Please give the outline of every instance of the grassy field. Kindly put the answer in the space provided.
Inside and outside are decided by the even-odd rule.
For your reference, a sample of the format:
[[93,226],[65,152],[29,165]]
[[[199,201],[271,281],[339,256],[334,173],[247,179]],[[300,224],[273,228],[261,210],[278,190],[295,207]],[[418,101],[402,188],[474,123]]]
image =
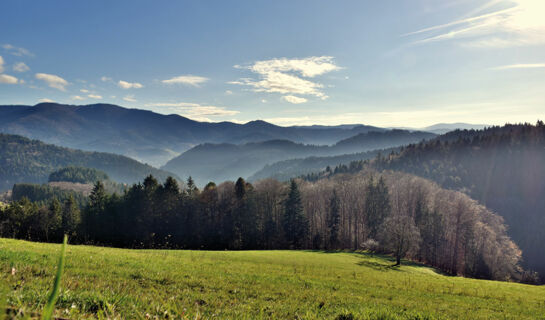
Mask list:
[[[430,268],[414,264],[392,267],[393,260],[388,257],[359,253],[334,253],[303,251],[248,251],[232,252],[149,250],[130,250],[83,246],[68,246],[60,296],[55,315],[73,319],[92,318],[152,319],[159,318],[190,319],[391,319],[545,319],[545,287],[444,276]],[[10,306],[27,313],[42,310],[54,277],[60,245],[0,239],[0,278]]]

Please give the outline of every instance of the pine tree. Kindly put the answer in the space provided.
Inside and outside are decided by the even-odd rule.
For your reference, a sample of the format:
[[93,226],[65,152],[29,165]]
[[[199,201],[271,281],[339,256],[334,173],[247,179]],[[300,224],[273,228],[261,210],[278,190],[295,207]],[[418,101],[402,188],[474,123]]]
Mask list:
[[327,222],[329,230],[329,248],[334,249],[338,247],[339,243],[339,232],[340,210],[340,201],[337,195],[336,191],[334,191],[332,196],[330,200],[328,220]]
[[378,235],[378,231],[383,223],[386,217],[389,216],[391,209],[389,194],[388,189],[382,177],[380,177],[378,183],[375,184],[373,177],[371,178],[367,186],[366,191],[365,210],[368,228],[369,228],[369,238],[376,239]]
[[296,181],[292,179],[290,186],[290,190],[285,205],[284,219],[283,224],[285,237],[290,248],[301,248],[306,244],[309,231],[309,225],[308,220],[304,213],[301,197]]
[[78,208],[72,195],[70,195],[64,203],[62,211],[62,229],[63,233],[72,236],[77,236],[77,229],[80,222],[80,212]]

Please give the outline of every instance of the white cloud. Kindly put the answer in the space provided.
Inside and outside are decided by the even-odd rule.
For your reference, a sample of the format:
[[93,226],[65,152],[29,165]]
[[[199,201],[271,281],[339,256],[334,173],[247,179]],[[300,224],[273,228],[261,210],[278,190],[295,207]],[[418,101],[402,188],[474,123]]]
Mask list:
[[103,82],[109,82],[113,81],[112,78],[105,76],[103,76],[99,79]]
[[288,96],[283,96],[282,99],[290,103],[295,104],[299,104],[304,103],[308,101],[306,98],[299,97],[291,95],[286,95]]
[[0,73],[4,72],[4,66],[3,68],[4,62],[4,60],[2,56],[0,56]]
[[72,96],[72,100],[85,100],[85,98],[78,95],[74,95],[76,96]]
[[100,95],[92,94],[88,94],[88,97],[94,99],[101,99],[104,98]]
[[327,56],[320,57],[310,57],[302,59],[288,59],[286,58],[258,61],[247,67],[236,65],[235,68],[243,69],[247,69],[259,75],[259,79],[243,78],[236,81],[228,82],[232,84],[251,86],[255,92],[264,92],[286,94],[311,95],[323,99],[329,98],[321,91],[323,85],[303,78],[312,78],[333,71],[342,69],[333,63],[333,57]]
[[541,68],[545,68],[545,63],[535,63],[533,64],[516,64],[500,66],[492,68],[494,70],[501,70],[518,69],[522,69]]
[[230,90],[226,90],[225,93],[227,95],[232,95],[233,93],[234,92]]
[[85,89],[80,89],[80,92],[85,93],[89,93],[89,90]]
[[5,74],[0,74],[0,83],[7,84],[16,84],[18,83],[18,79],[16,77]]
[[217,117],[232,116],[240,113],[239,111],[226,109],[226,107],[222,107],[210,105],[203,105],[195,103],[181,102],[174,103],[168,102],[159,102],[157,103],[149,103],[144,106],[152,109],[157,112],[165,114],[176,114],[196,120],[201,121],[212,121],[206,117],[212,116]]
[[261,102],[263,103],[267,103],[267,100],[266,99],[262,99]]
[[10,44],[6,44],[2,45],[2,48],[9,52],[11,54],[17,56],[34,56],[30,51],[26,49],[21,47],[17,47]]
[[411,36],[425,34],[425,38],[415,41],[415,43],[423,43],[446,40],[463,39],[463,45],[473,47],[508,47],[545,44],[545,2],[541,0],[492,0],[474,11],[469,18],[460,19],[443,24],[430,27],[406,34],[404,36]]
[[139,83],[136,82],[132,83],[125,81],[121,80],[118,82],[118,86],[124,89],[129,89],[134,88],[138,89],[143,87],[143,85]]
[[56,102],[52,100],[47,98],[42,98],[38,100],[39,102],[44,103],[52,103]]
[[62,91],[66,91],[65,86],[67,86],[68,82],[62,78],[56,75],[41,73],[37,73],[35,76],[36,79],[41,80],[47,83],[48,86]]
[[201,84],[208,81],[209,79],[205,77],[190,75],[183,75],[166,80],[164,80],[160,81],[165,84],[177,84],[188,85],[192,86],[197,87]]
[[19,62],[13,65],[13,70],[17,72],[25,72],[30,70],[30,68],[23,62]]
[[137,102],[137,101],[134,96],[135,95],[128,95],[124,97],[123,96],[123,100],[129,102]]

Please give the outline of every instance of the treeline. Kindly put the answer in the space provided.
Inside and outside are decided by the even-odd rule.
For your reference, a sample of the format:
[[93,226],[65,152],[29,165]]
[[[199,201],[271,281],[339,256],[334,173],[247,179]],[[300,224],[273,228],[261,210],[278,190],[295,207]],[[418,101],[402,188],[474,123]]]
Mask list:
[[39,204],[43,204],[47,203],[52,199],[58,199],[61,203],[71,197],[78,207],[83,207],[87,204],[88,198],[83,193],[70,190],[63,189],[45,184],[41,185],[37,184],[30,184],[22,183],[20,184],[15,184],[12,189],[11,198],[12,201],[18,201],[25,198],[31,202],[35,202]]
[[402,258],[408,258],[435,266],[449,273],[489,279],[522,279],[519,266],[520,251],[506,234],[503,220],[462,193],[444,190],[429,181],[406,174],[368,172],[355,175],[338,175],[333,179],[324,179],[317,182],[292,181],[284,183],[269,179],[250,184],[242,179],[217,185],[210,183],[202,190],[198,189],[190,178],[182,187],[170,177],[162,185],[150,175],[141,183],[133,185],[121,196],[107,194],[102,183],[97,182],[86,206],[80,210],[71,197],[63,203],[53,200],[47,205],[38,206],[25,199],[13,203],[2,211],[0,222],[0,236],[52,242],[64,233],[70,234],[73,242],[135,248],[234,249],[356,249],[365,249],[393,254],[399,264]]
[[49,176],[48,182],[61,182],[59,181],[85,184],[92,183],[99,181],[109,180],[108,175],[102,171],[92,168],[71,166],[62,168],[51,173]]

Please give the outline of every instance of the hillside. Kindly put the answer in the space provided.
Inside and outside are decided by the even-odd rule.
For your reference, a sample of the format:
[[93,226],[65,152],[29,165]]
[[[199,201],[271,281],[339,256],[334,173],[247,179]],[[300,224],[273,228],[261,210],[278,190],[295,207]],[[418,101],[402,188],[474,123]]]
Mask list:
[[[508,226],[508,233],[523,251],[523,265],[540,273],[545,281],[545,261],[542,245],[545,241],[545,164],[545,127],[541,121],[536,126],[528,125],[508,125],[501,127],[493,127],[482,130],[459,130],[442,135],[436,140],[404,147],[399,154],[374,161],[372,165],[379,169],[395,170],[407,172],[431,179],[446,188],[463,191],[502,216]],[[353,168],[362,168],[355,164]]]
[[376,127],[360,125],[345,127],[281,127],[262,121],[254,121],[243,124],[227,122],[213,123],[196,121],[177,115],[162,115],[147,110],[129,109],[109,104],[96,104],[79,106],[50,103],[41,103],[34,106],[0,106],[0,132],[20,135],[67,147],[93,151],[117,153],[157,166],[162,165],[174,157],[198,144],[205,143],[232,143],[237,144],[278,139],[283,139],[305,144],[331,144],[362,132],[385,130]]
[[250,176],[249,176],[248,180],[253,181],[257,181],[261,179],[272,178],[282,181],[286,181],[293,178],[326,170],[327,167],[333,168],[341,164],[347,164],[351,162],[375,158],[379,153],[386,154],[390,153],[394,149],[387,149],[385,150],[374,150],[365,152],[348,154],[335,156],[328,156],[320,157],[314,156],[303,158],[285,160],[266,165],[262,168]]
[[[390,257],[363,253],[340,253],[316,251],[206,251],[132,250],[85,246],[68,246],[65,271],[62,281],[60,298],[56,306],[56,315],[74,319],[87,317],[130,318],[172,318],[193,319],[198,318],[243,319],[254,318],[283,319],[303,317],[311,319],[466,319],[469,311],[472,319],[536,319],[542,315],[545,287],[445,276],[431,268],[416,264],[392,267],[393,261]],[[9,301],[15,311],[40,311],[53,281],[60,246],[15,240],[0,239],[0,269],[7,271],[0,274],[1,281],[16,289],[9,292]],[[15,270],[13,275],[9,271],[13,266]]]
[[124,156],[106,153],[81,151],[47,144],[37,140],[32,140],[16,135],[0,134],[0,190],[10,190],[14,184],[23,182],[30,183],[43,183],[47,182],[50,174],[54,171],[67,166],[77,166],[97,169],[105,172],[109,177],[118,182],[125,183],[133,183],[141,180],[147,175],[152,174],[162,180],[171,174],[144,164]]
[[283,140],[275,140],[238,145],[230,144],[205,144],[196,146],[170,161],[161,168],[175,173],[182,178],[190,175],[201,185],[205,184],[210,181],[218,181],[234,180],[240,177],[249,177],[266,166],[279,161],[297,158],[304,158],[312,156],[328,156],[366,152],[372,150],[387,148],[418,142],[422,140],[434,138],[434,134],[426,132],[413,132],[402,130],[391,130],[387,131],[361,133],[349,138],[340,141],[330,146],[305,145]]

